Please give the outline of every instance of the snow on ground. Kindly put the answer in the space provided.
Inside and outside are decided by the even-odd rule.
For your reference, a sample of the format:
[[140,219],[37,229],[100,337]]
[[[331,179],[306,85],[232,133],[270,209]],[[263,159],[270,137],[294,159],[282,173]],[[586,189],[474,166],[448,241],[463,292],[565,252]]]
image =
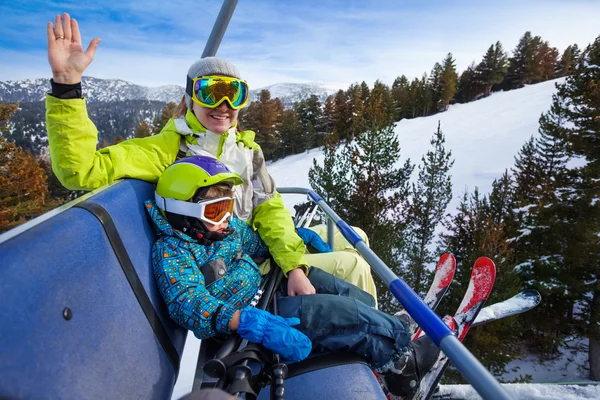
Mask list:
[[589,372],[588,357],[588,340],[579,338],[569,338],[559,350],[559,356],[555,359],[550,361],[540,362],[535,356],[527,355],[522,359],[511,362],[506,366],[506,370],[509,371],[516,367],[520,367],[517,371],[504,374],[503,379],[508,382],[513,380],[521,376],[531,375],[533,383],[572,382],[577,382],[588,381],[587,377]]
[[[452,212],[456,209],[465,190],[472,192],[477,186],[482,194],[488,194],[491,190],[493,180],[500,177],[506,169],[513,166],[515,157],[525,142],[533,135],[538,135],[538,120],[541,114],[549,110],[556,83],[562,83],[563,78],[524,87],[517,90],[497,93],[472,103],[452,105],[448,111],[432,116],[400,121],[395,129],[401,143],[401,158],[396,165],[400,167],[408,157],[417,164],[430,148],[430,141],[439,121],[446,138],[446,149],[451,151],[455,162],[451,171],[453,186],[453,198],[447,211]],[[309,187],[308,172],[315,158],[321,166],[324,158],[321,150],[313,149],[305,153],[287,157],[269,165],[269,170],[279,187]],[[540,366],[536,360],[527,358],[510,366],[522,366],[516,376],[508,375],[503,379],[508,380],[528,373],[534,376],[534,382],[579,381],[583,375],[575,365],[585,365],[585,361],[568,362],[568,358],[550,365]],[[180,376],[175,387],[173,398],[177,399],[191,390],[199,342],[193,335],[189,334],[183,357]],[[293,211],[293,205],[306,199],[300,195],[286,195],[284,199],[287,206]],[[558,398],[565,400],[569,397],[547,397],[541,392],[520,398]],[[580,398],[600,398],[597,392],[597,396]]]
[[[600,399],[600,385],[579,386],[575,385],[552,385],[530,384],[507,384],[503,386],[508,394],[515,399],[522,400],[572,400],[591,399],[595,400]],[[435,398],[444,399],[477,400],[482,399],[472,387],[468,385],[442,385]]]

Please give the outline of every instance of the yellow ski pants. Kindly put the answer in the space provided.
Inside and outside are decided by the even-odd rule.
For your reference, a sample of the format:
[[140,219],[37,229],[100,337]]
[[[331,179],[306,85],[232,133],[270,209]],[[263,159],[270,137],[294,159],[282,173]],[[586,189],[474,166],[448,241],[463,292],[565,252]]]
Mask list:
[[[370,266],[345,238],[342,235],[338,229],[334,227],[334,243],[332,253],[305,254],[307,263],[346,281],[371,294],[377,303],[377,296],[375,284],[371,273]],[[325,241],[327,241],[327,225],[318,225],[309,228],[314,231]],[[368,246],[369,242],[365,233],[361,228],[352,227]],[[265,273],[269,268],[268,261],[261,265],[261,272]]]

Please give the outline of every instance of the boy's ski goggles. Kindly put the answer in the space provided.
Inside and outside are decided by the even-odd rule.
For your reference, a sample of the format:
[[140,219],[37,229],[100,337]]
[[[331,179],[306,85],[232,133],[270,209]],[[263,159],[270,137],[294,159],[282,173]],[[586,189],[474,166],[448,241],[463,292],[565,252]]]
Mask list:
[[220,76],[205,76],[192,79],[188,77],[186,91],[193,101],[203,107],[212,108],[216,108],[226,100],[232,109],[241,109],[247,105],[249,97],[249,91],[248,84],[243,80],[235,78]]
[[158,207],[163,211],[196,218],[211,224],[217,225],[222,223],[232,216],[233,210],[234,198],[224,197],[202,201],[198,203],[183,201],[170,198],[165,198],[155,193],[155,200]]

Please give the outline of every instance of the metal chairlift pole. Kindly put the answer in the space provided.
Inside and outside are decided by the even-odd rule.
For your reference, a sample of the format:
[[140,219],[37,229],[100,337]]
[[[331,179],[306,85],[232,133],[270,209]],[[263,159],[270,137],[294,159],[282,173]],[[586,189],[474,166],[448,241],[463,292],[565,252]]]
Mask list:
[[220,11],[218,15],[201,57],[203,58],[215,56],[222,39],[228,26],[230,20],[237,4],[239,0],[224,0]]
[[332,228],[334,223],[342,234],[359,252],[372,268],[385,282],[391,292],[400,302],[419,325],[447,356],[466,379],[485,400],[511,400],[510,396],[493,376],[456,337],[452,332],[442,321],[402,279],[398,278],[376,254],[371,250],[357,233],[331,209],[319,195],[313,191],[305,188],[289,187],[284,188],[280,187],[277,192],[282,193],[305,194],[312,200],[326,213],[328,221],[328,237],[333,237]]

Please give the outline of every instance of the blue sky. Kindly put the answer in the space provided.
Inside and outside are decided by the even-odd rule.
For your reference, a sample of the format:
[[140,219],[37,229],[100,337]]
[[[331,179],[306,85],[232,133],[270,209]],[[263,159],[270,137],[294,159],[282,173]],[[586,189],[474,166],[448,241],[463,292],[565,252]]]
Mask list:
[[[377,78],[390,85],[401,73],[413,78],[431,70],[433,64],[452,51],[460,72],[473,61],[478,62],[491,44],[500,39],[506,50],[512,50],[527,29],[547,40],[561,52],[570,44],[586,45],[600,34],[600,1],[593,0],[419,1],[384,0],[372,1],[332,0],[311,1],[273,0],[240,0],[217,55],[233,61],[254,89],[280,82],[324,82],[343,88],[353,82],[366,81],[370,86]],[[85,48],[92,38],[99,37],[103,40],[86,75],[102,78],[117,78],[148,86],[171,84],[185,85],[185,75],[190,64],[200,57],[221,5],[221,1],[193,0],[82,1],[44,0],[9,1],[0,1],[0,12],[4,19],[0,27],[0,81],[51,76],[46,57],[46,22],[53,21],[56,14],[66,11],[79,21]]]

